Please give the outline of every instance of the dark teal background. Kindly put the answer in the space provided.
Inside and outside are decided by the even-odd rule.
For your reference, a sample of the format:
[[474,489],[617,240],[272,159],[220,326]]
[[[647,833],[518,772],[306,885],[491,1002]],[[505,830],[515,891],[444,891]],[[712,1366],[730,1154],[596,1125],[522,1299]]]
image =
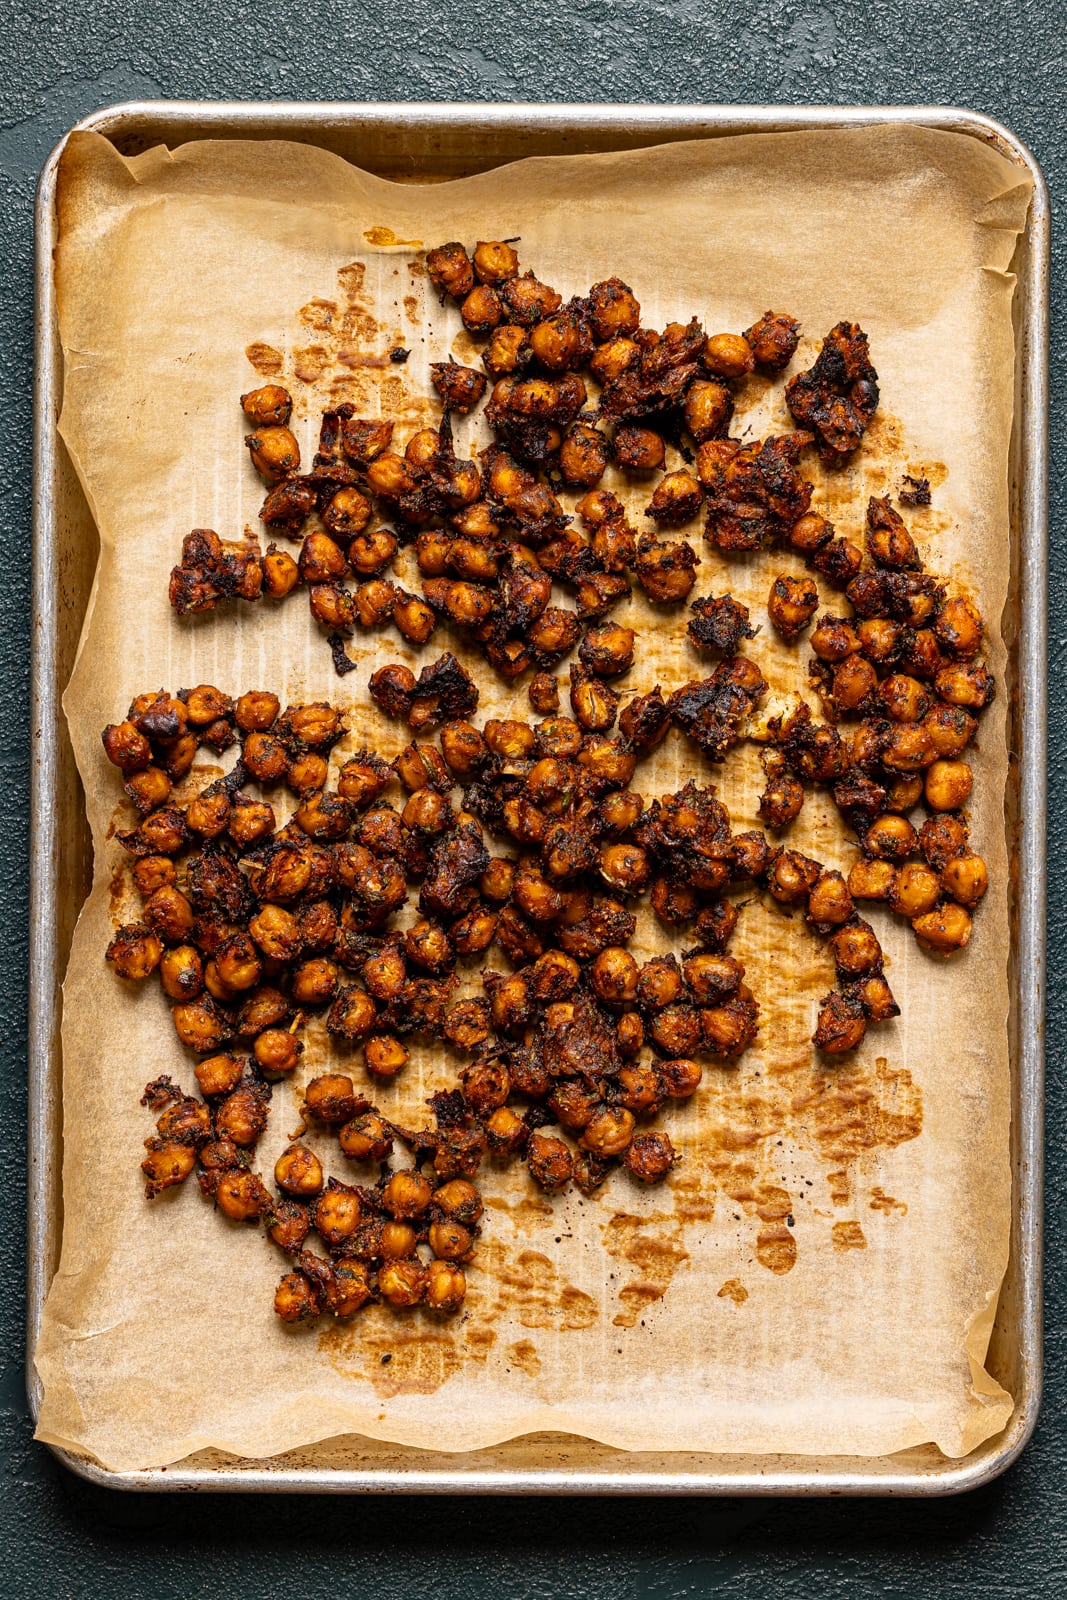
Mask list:
[[168,1600],[279,1595],[442,1600],[472,1592],[486,1599],[728,1596],[756,1600],[851,1597],[1067,1595],[1067,1397],[1064,1094],[1060,1071],[1067,1020],[1058,981],[1065,948],[1063,822],[1059,783],[1067,747],[1061,662],[1067,643],[1067,589],[1064,578],[1064,249],[1056,238],[1053,275],[1050,910],[1046,1401],[1035,1439],[1018,1465],[996,1484],[959,1500],[926,1502],[481,1501],[122,1496],[93,1489],[67,1475],[32,1439],[23,1390],[25,1032],[32,342],[32,205],[35,176],[57,137],[87,111],[126,98],[583,100],[959,104],[1000,117],[1036,152],[1049,182],[1058,219],[1067,174],[1066,7],[1051,0],[957,0],[951,5],[868,0],[580,0],[575,4],[475,0],[463,10],[411,0],[401,5],[240,0],[221,8],[199,1],[7,0],[0,11],[0,397],[5,411],[0,443],[0,906],[0,1142],[0,1595]]

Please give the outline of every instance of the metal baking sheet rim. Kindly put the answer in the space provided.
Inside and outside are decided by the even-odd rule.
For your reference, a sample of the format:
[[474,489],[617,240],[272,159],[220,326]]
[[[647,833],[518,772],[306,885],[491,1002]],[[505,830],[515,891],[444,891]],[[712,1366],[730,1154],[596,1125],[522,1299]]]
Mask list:
[[[1018,1279],[1016,1408],[1005,1432],[969,1458],[923,1466],[882,1458],[879,1467],[769,1456],[765,1469],[710,1455],[701,1471],[626,1469],[624,1452],[612,1468],[527,1467],[442,1469],[411,1466],[315,1467],[237,1461],[218,1467],[197,1463],[126,1473],[108,1471],[89,1458],[57,1448],[53,1452],[71,1471],[99,1485],[132,1490],[707,1495],[941,1495],[971,1490],[999,1475],[1018,1457],[1034,1430],[1041,1396],[1046,773],[1044,742],[1047,677],[1047,484],[1049,199],[1041,170],[1031,152],[1005,126],[983,115],[957,108],[494,104],[131,102],[97,111],[74,128],[116,137],[149,127],[153,141],[200,136],[299,137],[324,144],[336,130],[418,134],[523,139],[543,152],[557,139],[573,148],[658,143],[681,138],[905,122],[965,134],[991,144],[1033,180],[1034,196],[1019,269],[1017,344],[1019,403],[1014,450],[1019,562],[1016,728],[1018,732],[1018,857],[1014,1095],[1013,1267]],[[56,808],[62,684],[57,650],[56,433],[61,386],[52,272],[57,168],[68,135],[57,145],[41,173],[36,210],[36,280],[29,1052],[27,1393],[35,1417],[41,1389],[32,1358],[48,1283],[49,1247],[60,1225],[56,1195],[61,1145],[53,1112],[60,1090],[58,1015],[62,972],[55,933],[60,854],[49,820]]]

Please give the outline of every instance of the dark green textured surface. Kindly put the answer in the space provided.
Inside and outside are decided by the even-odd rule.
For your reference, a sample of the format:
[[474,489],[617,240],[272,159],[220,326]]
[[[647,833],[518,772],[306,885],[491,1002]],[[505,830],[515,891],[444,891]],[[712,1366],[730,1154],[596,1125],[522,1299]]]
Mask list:
[[961,104],[1001,118],[1034,149],[1058,204],[1067,180],[1067,100],[1064,89],[1065,8],[1054,0],[957,0],[956,4],[791,0],[579,0],[564,12],[550,0],[473,4],[460,11],[425,3],[240,4],[214,8],[205,0],[7,2],[0,47],[0,277],[5,335],[0,360],[7,424],[0,468],[5,577],[0,589],[0,826],[0,894],[5,911],[0,987],[4,1072],[0,1085],[0,1131],[7,1169],[0,1240],[0,1595],[206,1597],[277,1594],[287,1577],[300,1595],[537,1597],[779,1597],[1067,1595],[1066,1429],[1065,1100],[1058,1073],[1067,1019],[1057,980],[1065,956],[1063,824],[1056,774],[1067,752],[1061,661],[1067,649],[1067,589],[1056,559],[1064,547],[1064,245],[1055,242],[1053,312],[1050,934],[1046,1402],[1034,1441],[1018,1465],[994,1486],[949,1502],[611,1502],[339,1501],[129,1497],[94,1490],[66,1475],[32,1439],[22,1387],[22,1330],[27,748],[32,310],[32,198],[35,175],[57,136],[87,111],[126,98],[606,100]]

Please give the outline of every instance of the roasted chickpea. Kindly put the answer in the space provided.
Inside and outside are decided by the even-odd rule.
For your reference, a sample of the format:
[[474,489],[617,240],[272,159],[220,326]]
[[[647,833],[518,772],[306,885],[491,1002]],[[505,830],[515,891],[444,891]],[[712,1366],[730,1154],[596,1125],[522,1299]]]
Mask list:
[[906,818],[898,815],[883,815],[875,820],[868,829],[863,840],[865,851],[888,862],[902,862],[917,849],[918,841],[915,831]]
[[848,979],[856,978],[880,970],[882,959],[881,947],[871,926],[858,917],[840,928],[830,937],[829,942],[839,976]]
[[324,1192],[320,1194],[313,1211],[313,1225],[327,1247],[341,1246],[356,1230],[362,1215],[361,1203],[357,1192],[331,1178]]
[[456,300],[464,300],[474,286],[474,271],[466,249],[459,242],[452,242],[430,250],[427,255],[427,269],[432,282],[442,296],[447,295]]
[[658,1068],[668,1096],[674,1099],[688,1099],[695,1093],[702,1079],[702,1069],[698,1062],[689,1059],[682,1058],[671,1060],[663,1060],[658,1063]]
[[448,1181],[433,1193],[434,1208],[443,1215],[470,1227],[477,1223],[483,1212],[483,1205],[478,1190],[466,1179],[459,1178]]
[[603,1108],[595,1114],[585,1127],[579,1142],[581,1147],[601,1159],[621,1156],[633,1138],[635,1124],[633,1114],[622,1106],[611,1106]]
[[400,1040],[393,1036],[383,1034],[367,1038],[364,1045],[364,1064],[367,1071],[379,1079],[386,1079],[396,1076],[406,1064],[410,1054]]
[[[156,968],[162,959],[164,947],[160,938],[146,924],[129,924],[120,927],[107,947],[106,958],[119,976],[136,981],[144,981]],[[156,893],[164,893],[169,891],[161,890]]]
[[476,336],[489,334],[502,323],[504,312],[499,296],[493,288],[486,284],[477,284],[463,300],[460,310],[461,318],[468,331]]
[[519,268],[518,255],[510,243],[499,241],[481,241],[476,246],[473,256],[473,269],[479,283],[495,286],[499,286],[517,277]]
[[619,378],[640,360],[641,353],[640,346],[630,338],[620,337],[600,345],[593,354],[589,362],[589,370],[597,382],[605,385]]
[[786,772],[770,777],[759,801],[759,814],[767,826],[776,829],[783,829],[793,822],[800,813],[804,800],[804,789],[799,780]]
[[573,1175],[574,1163],[570,1149],[560,1140],[535,1131],[529,1138],[526,1149],[526,1157],[531,1175],[541,1188],[551,1192],[565,1187]]
[[245,439],[253,465],[267,483],[274,484],[300,469],[300,455],[299,446],[293,433],[285,426],[257,427],[256,432]]
[[819,659],[834,665],[859,649],[859,636],[851,623],[844,619],[825,614],[818,622],[810,637],[811,648]]
[[733,413],[733,398],[726,385],[718,381],[697,379],[692,382],[686,392],[684,404],[684,413],[686,425],[694,441],[698,444],[725,434]]
[[360,1262],[343,1259],[336,1263],[332,1276],[326,1286],[327,1303],[335,1318],[343,1319],[353,1315],[372,1298],[372,1289],[367,1266]]
[[431,607],[419,597],[399,591],[396,595],[392,609],[393,620],[403,637],[416,644],[423,644],[429,639],[436,625],[436,617]]
[[372,1162],[382,1162],[388,1158],[393,1148],[393,1133],[389,1124],[376,1112],[370,1111],[345,1124],[340,1130],[338,1136],[341,1149],[350,1159]]
[[489,863],[479,879],[479,892],[486,900],[499,904],[509,900],[514,887],[515,863],[507,858],[497,857],[490,859]]
[[330,1124],[343,1123],[366,1107],[366,1100],[355,1093],[352,1079],[348,1075],[336,1074],[322,1074],[311,1079],[304,1090],[304,1103],[307,1114],[320,1121]]
[[952,655],[966,659],[973,658],[981,647],[983,635],[983,622],[980,612],[973,602],[963,597],[957,597],[945,601],[934,624],[934,631],[941,646]]
[[860,710],[878,686],[878,679],[874,667],[863,655],[853,654],[840,661],[834,668],[832,683],[832,698],[839,711],[846,712]]
[[640,323],[640,306],[630,287],[617,276],[592,285],[588,298],[589,313],[594,337],[599,344],[636,333]]
[[925,800],[930,809],[939,812],[957,811],[965,804],[971,793],[973,785],[973,774],[970,767],[963,761],[938,759],[927,768],[924,787]]
[[888,899],[895,885],[896,871],[891,860],[862,858],[854,864],[849,873],[848,890],[854,899],[877,900]]
[[977,728],[977,722],[961,707],[937,701],[924,716],[923,727],[930,738],[935,757],[939,759],[950,759],[960,755],[970,742]]
[[940,874],[940,884],[954,900],[969,908],[973,908],[986,892],[988,881],[988,875],[984,860],[979,855],[967,853],[957,856],[946,863]]
[[666,1133],[654,1131],[641,1133],[635,1136],[623,1154],[623,1163],[633,1176],[648,1185],[665,1179],[678,1158],[669,1137]]
[[630,952],[620,947],[608,947],[595,958],[590,973],[590,981],[597,996],[607,1004],[618,1005],[631,1004],[636,1000],[638,989],[639,967]]
[[665,449],[662,437],[651,429],[630,425],[622,425],[616,429],[613,444],[617,465],[631,472],[652,472],[663,467],[665,459]]
[[966,946],[971,936],[972,922],[970,914],[962,905],[952,902],[946,902],[939,908],[915,919],[912,925],[921,948],[935,954],[950,955]]
[[263,1071],[278,1075],[291,1073],[298,1066],[303,1050],[303,1043],[294,1034],[279,1028],[268,1028],[259,1033],[253,1046],[253,1056]]
[[849,999],[834,992],[827,997],[820,1011],[813,1041],[817,1048],[828,1054],[842,1054],[857,1047],[862,1042],[866,1032],[867,1020],[860,1001]]
[[318,1195],[322,1190],[324,1182],[323,1169],[317,1155],[307,1147],[299,1144],[291,1144],[277,1159],[274,1171],[275,1183],[286,1193],[297,1198],[307,1198]]
[[752,350],[756,364],[765,371],[776,373],[784,369],[792,358],[797,346],[800,324],[788,315],[767,311],[744,335]]
[[403,1220],[421,1217],[427,1210],[433,1197],[433,1191],[429,1182],[418,1170],[393,1172],[382,1191],[382,1204],[393,1218]]
[[203,963],[199,952],[193,945],[179,945],[164,951],[159,964],[160,979],[165,994],[173,1000],[184,1001],[195,999],[203,990]]
[[907,862],[899,870],[888,898],[892,910],[910,920],[931,911],[937,904],[941,896],[941,886],[937,874],[926,864],[915,862]]
[[241,407],[256,428],[283,426],[288,423],[292,409],[292,397],[288,390],[278,384],[267,384],[240,396]]
[[919,845],[924,858],[939,873],[951,859],[968,852],[968,828],[963,818],[940,814],[927,819],[923,824],[919,836]]
[[237,1222],[257,1221],[263,1209],[269,1205],[269,1199],[261,1179],[254,1173],[240,1168],[222,1173],[214,1190],[214,1200],[219,1210],[230,1219]]
[[528,1129],[522,1118],[509,1107],[500,1107],[489,1115],[485,1124],[488,1147],[491,1154],[497,1157],[511,1155],[521,1147],[527,1136]]
[[819,600],[817,587],[811,578],[780,575],[773,582],[768,601],[768,612],[777,631],[786,642],[793,642],[808,624],[818,608]]
[[466,1294],[466,1279],[462,1269],[450,1260],[434,1259],[426,1269],[425,1303],[432,1310],[448,1314],[456,1312],[462,1304]]

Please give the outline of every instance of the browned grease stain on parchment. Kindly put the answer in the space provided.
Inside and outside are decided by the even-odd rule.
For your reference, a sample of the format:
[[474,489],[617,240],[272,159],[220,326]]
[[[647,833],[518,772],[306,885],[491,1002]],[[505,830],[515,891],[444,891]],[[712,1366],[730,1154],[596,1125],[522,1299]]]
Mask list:
[[540,1372],[542,1364],[536,1347],[531,1340],[526,1339],[515,1342],[507,1348],[507,1353],[512,1365],[517,1367],[532,1379]]
[[739,1305],[747,1301],[748,1291],[738,1278],[732,1278],[725,1281],[717,1293],[717,1298],[727,1298]]
[[843,1252],[854,1249],[867,1249],[867,1241],[860,1224],[854,1221],[841,1221],[834,1223],[832,1230],[832,1240],[835,1251]]
[[842,468],[807,460],[805,472],[814,485],[813,507],[834,522],[838,532],[863,543],[863,521],[869,496],[888,496],[899,509],[925,557],[930,555],[935,566],[939,538],[952,527],[954,519],[935,504],[924,507],[900,503],[905,477],[927,478],[932,491],[942,486],[950,475],[944,462],[918,459],[909,452],[904,425],[900,419],[883,409],[876,414],[866,432],[863,452]]
[[592,1298],[574,1286],[562,1281],[557,1267],[546,1253],[528,1247],[512,1253],[499,1238],[483,1237],[478,1254],[480,1298],[487,1321],[494,1326],[505,1313],[524,1328],[566,1331],[588,1328],[597,1319],[598,1309]]
[[623,1286],[619,1292],[620,1310],[613,1319],[614,1326],[629,1328],[634,1326],[645,1309],[663,1297],[677,1270],[691,1258],[681,1239],[682,1227],[676,1216],[664,1212],[641,1217],[622,1212],[616,1215],[603,1228],[605,1250],[610,1256],[627,1261],[638,1269],[638,1275]]
[[907,1214],[908,1208],[907,1203],[888,1195],[879,1186],[871,1189],[871,1196],[869,1202],[870,1209],[889,1215],[896,1213],[902,1216]]
[[410,246],[414,248],[422,248],[422,240],[411,240],[399,238],[392,229],[386,226],[377,225],[363,231],[363,237],[373,246],[382,248],[394,246]]
[[262,342],[254,342],[246,347],[245,356],[260,376],[276,376],[282,371],[284,360],[282,353],[272,346]]

